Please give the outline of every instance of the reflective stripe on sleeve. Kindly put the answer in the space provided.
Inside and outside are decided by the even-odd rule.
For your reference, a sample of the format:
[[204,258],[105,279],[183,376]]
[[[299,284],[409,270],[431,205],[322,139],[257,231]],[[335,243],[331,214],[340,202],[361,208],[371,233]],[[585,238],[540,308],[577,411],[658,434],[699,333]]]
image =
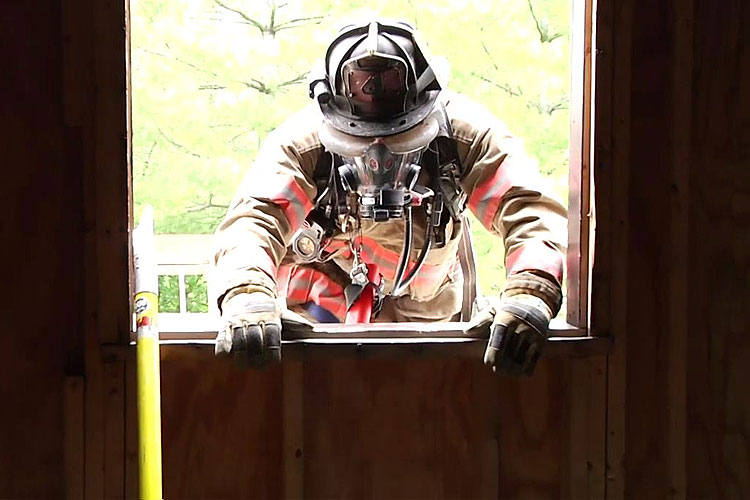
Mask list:
[[293,232],[300,228],[307,215],[312,208],[313,204],[311,200],[293,177],[285,175],[275,174],[271,176],[260,176],[256,179],[245,178],[246,194],[260,200],[266,200],[275,204],[281,208],[291,227]]
[[534,270],[540,270],[545,272],[556,278],[559,283],[562,283],[563,269],[563,255],[557,250],[544,241],[536,240],[529,240],[520,247],[508,254],[506,258],[506,264],[507,274],[510,275],[523,271]]
[[530,187],[539,183],[539,175],[535,165],[519,161],[507,157],[498,166],[492,175],[482,182],[475,186],[468,201],[468,206],[487,230],[492,230],[495,217],[506,194],[514,187]]

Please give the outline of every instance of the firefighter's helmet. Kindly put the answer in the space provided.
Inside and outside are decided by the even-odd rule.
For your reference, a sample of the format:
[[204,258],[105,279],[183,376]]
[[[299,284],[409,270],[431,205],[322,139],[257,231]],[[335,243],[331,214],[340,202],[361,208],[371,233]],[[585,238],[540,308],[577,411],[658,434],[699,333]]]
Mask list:
[[417,42],[414,29],[406,22],[373,21],[365,24],[354,24],[345,26],[329,46],[322,67],[314,74],[310,87],[310,94],[317,99],[327,123],[341,132],[358,137],[382,137],[397,134],[413,127],[423,121],[430,113],[440,90],[440,86],[424,52]]

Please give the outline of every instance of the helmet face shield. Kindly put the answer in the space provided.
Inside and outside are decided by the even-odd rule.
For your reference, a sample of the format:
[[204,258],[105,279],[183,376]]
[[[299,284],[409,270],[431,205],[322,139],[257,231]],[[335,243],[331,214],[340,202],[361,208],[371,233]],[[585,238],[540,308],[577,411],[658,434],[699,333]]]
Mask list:
[[342,65],[341,72],[341,78],[344,85],[344,90],[350,104],[352,113],[361,117],[374,119],[402,114],[405,110],[404,101],[408,90],[406,62],[401,58],[375,53],[375,54],[349,60]]

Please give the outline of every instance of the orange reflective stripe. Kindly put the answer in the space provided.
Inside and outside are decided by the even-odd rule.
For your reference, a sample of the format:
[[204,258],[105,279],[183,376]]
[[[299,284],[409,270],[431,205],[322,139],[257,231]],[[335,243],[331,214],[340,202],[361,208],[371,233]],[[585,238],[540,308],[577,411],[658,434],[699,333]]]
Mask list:
[[557,250],[544,241],[538,240],[529,240],[520,247],[509,253],[506,259],[507,274],[510,275],[523,271],[530,270],[540,270],[546,272],[556,278],[562,284],[563,268],[563,255]]
[[[400,255],[396,252],[387,249],[371,238],[365,237],[357,237],[354,244],[361,244],[361,256],[365,263],[372,263],[378,265],[381,272],[386,279],[392,282],[394,279]],[[440,284],[453,270],[457,262],[457,255],[455,258],[446,260],[439,264],[424,264],[412,283],[414,286],[430,288]],[[340,240],[333,240],[326,249],[332,251],[346,249],[341,255],[345,258],[351,258],[351,252],[348,247],[348,243]],[[412,268],[414,261],[410,259],[406,272]]]
[[517,161],[508,157],[498,165],[495,171],[489,178],[475,186],[467,204],[486,229],[492,230],[494,219],[506,194],[514,187],[525,187],[530,188],[537,185],[540,179],[538,172],[535,165]]
[[331,279],[325,274],[312,268],[301,266],[294,267],[290,266],[284,266],[279,270],[278,282],[279,292],[286,295],[286,297],[300,304],[312,302],[326,309],[342,321],[346,314],[346,302],[343,287]]
[[277,174],[271,176],[258,178],[256,183],[248,186],[247,191],[248,195],[261,200],[267,200],[277,205],[282,209],[292,228],[293,232],[300,228],[307,215],[312,208],[313,204],[311,200],[292,176]]
[[491,230],[495,215],[499,208],[500,203],[505,194],[509,191],[512,186],[512,181],[507,171],[507,164],[503,162],[498,165],[493,175],[475,187],[469,200],[468,205],[483,225],[486,228]]

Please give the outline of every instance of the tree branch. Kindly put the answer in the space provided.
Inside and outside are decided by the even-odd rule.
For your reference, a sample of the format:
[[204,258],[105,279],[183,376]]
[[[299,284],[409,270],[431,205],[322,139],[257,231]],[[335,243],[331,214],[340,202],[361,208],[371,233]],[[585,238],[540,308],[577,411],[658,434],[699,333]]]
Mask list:
[[268,95],[272,95],[274,94],[273,90],[269,87],[263,82],[254,78],[251,78],[250,81],[241,81],[242,84],[249,88],[251,88],[257,91]]
[[480,39],[480,42],[483,49],[496,71],[500,71],[498,66],[495,62],[494,59],[491,54],[483,40]]
[[[307,72],[290,80],[286,81],[274,86],[265,83],[252,77],[249,81],[237,80],[228,80],[268,95],[273,95],[279,87],[291,85],[298,83],[306,78]],[[177,57],[151,50],[138,47],[138,49],[150,54],[172,60],[192,68],[198,71],[212,76],[217,79],[222,80],[221,76],[209,70],[207,70],[195,64]],[[218,83],[207,83],[199,86],[198,90],[221,90],[226,89],[226,86]]]
[[201,155],[193,152],[184,146],[178,143],[165,134],[159,127],[158,131],[162,136],[166,140],[176,148],[184,153],[192,156],[198,158],[203,158]]
[[308,24],[320,24],[325,17],[326,16],[311,16],[309,17],[305,17],[293,19],[289,21],[283,22],[276,26],[275,33],[285,29],[289,29],[299,27]]
[[209,209],[221,209],[225,210],[229,208],[229,205],[217,204],[213,202],[214,194],[210,192],[208,201],[205,203],[201,203],[195,204],[186,208],[186,213],[191,213],[203,211]]
[[201,85],[197,88],[200,90],[222,90],[226,89],[226,87],[221,85],[213,84],[203,84],[205,85]]
[[540,97],[535,101],[528,100],[527,107],[531,109],[532,108],[537,110],[539,114],[547,114],[551,116],[555,111],[566,109],[568,108],[568,97],[564,95],[558,102],[550,103],[543,103]]
[[145,160],[144,161],[144,165],[146,171],[150,166],[150,162],[152,154],[154,150],[157,145],[157,141],[154,141],[151,145],[151,146]]
[[520,87],[512,88],[509,84],[505,83],[500,83],[478,74],[472,73],[473,75],[505,92],[511,96],[515,97],[519,97],[523,95],[523,91]]
[[144,52],[160,57],[168,59],[173,60],[182,64],[190,67],[200,72],[208,74],[217,78],[219,78],[219,75],[209,70],[200,67],[195,64],[177,57],[169,55],[141,47],[136,48]]
[[531,0],[527,0],[527,1],[531,15],[535,23],[538,34],[542,43],[549,43],[562,36],[563,36],[563,33],[555,33],[554,35],[550,35],[549,27],[544,20],[540,22],[535,14]]
[[249,16],[239,9],[233,8],[225,4],[220,0],[213,0],[215,4],[226,10],[231,12],[239,16],[243,19],[249,24],[253,26],[258,29],[261,33],[263,35],[267,33],[267,27],[263,25],[259,22]]
[[325,16],[313,16],[296,18],[288,21],[277,23],[277,15],[278,11],[287,5],[286,3],[276,4],[275,0],[268,0],[267,4],[270,12],[269,16],[269,20],[266,24],[251,17],[246,13],[239,9],[229,6],[221,0],[213,0],[216,5],[228,11],[237,15],[247,23],[251,25],[260,31],[262,36],[269,35],[273,38],[280,31],[295,28],[309,23],[318,24]]
[[289,80],[277,84],[277,88],[279,88],[296,84],[302,82],[306,80],[309,74],[309,72],[305,72]]

